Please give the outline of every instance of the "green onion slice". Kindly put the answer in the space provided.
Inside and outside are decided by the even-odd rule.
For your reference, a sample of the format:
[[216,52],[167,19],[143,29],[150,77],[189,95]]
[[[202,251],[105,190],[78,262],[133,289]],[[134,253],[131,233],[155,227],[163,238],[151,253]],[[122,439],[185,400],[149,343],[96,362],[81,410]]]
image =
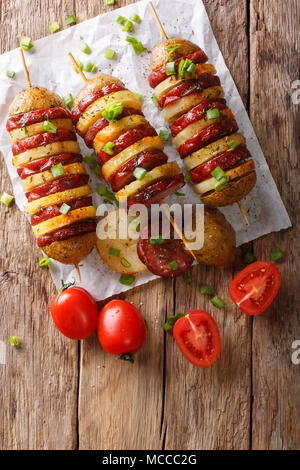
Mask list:
[[175,191],[174,195],[175,194],[177,196],[185,196],[185,193],[179,191]]
[[112,142],[107,142],[103,148],[104,152],[105,152],[110,155],[114,155],[113,147],[116,145]]
[[145,48],[144,48],[143,44],[134,37],[132,36],[127,36],[125,40],[131,44],[133,48],[135,53],[138,54],[139,54],[144,51]]
[[105,197],[110,200],[114,202],[116,202],[116,199],[114,194],[110,191],[108,189],[106,186],[101,186],[99,185],[97,189],[98,194],[101,196]]
[[63,214],[64,215],[65,215],[70,211],[71,207],[72,206],[67,205],[69,204],[63,203],[60,208],[59,212]]
[[190,182],[191,180],[190,173],[188,170],[185,174],[184,178],[185,182]]
[[167,142],[169,139],[171,134],[169,130],[165,129],[162,129],[159,131],[159,135],[164,142]]
[[157,235],[149,237],[149,241],[150,245],[154,245],[161,244],[165,242],[165,240],[163,236],[164,235],[158,234],[160,235]]
[[49,121],[45,120],[47,121],[44,121],[43,125],[43,129],[48,132],[52,133],[56,133],[57,132],[57,128],[54,124]]
[[121,114],[122,114],[124,107],[123,109],[123,104],[122,102],[118,102],[110,105],[106,107],[104,111],[102,113],[102,117],[104,117],[107,121],[112,122],[116,122]]
[[91,62],[87,62],[86,66],[85,64],[83,68],[84,71],[92,73],[96,71],[97,68],[96,65]]
[[[76,60],[77,63],[80,69],[83,70],[84,65],[83,64],[80,60]],[[77,69],[74,64],[72,64],[73,70],[77,73],[79,73]]]
[[143,101],[143,95],[140,94],[136,92],[134,93],[138,100],[141,102]]
[[179,267],[179,266],[176,260],[174,260],[169,263],[170,268],[174,271],[178,269]]
[[17,336],[13,336],[8,339],[8,340],[11,345],[11,346],[15,347],[19,345],[19,342]]
[[106,49],[105,56],[105,58],[109,60],[113,60],[115,58],[116,54],[115,50],[109,49],[110,48]]
[[62,163],[60,163],[51,167],[51,171],[55,179],[65,174],[65,169],[63,167]]
[[14,198],[14,196],[12,196],[5,192],[4,191],[1,197],[0,201],[8,207],[9,207]]
[[84,41],[82,41],[79,45],[79,47],[82,52],[86,54],[90,54],[91,52],[91,50],[87,43]]
[[209,109],[206,114],[208,120],[209,119],[218,119],[220,116],[220,112],[218,108],[211,108],[213,109]]
[[196,65],[193,63],[191,63],[186,70],[186,71],[189,75],[192,78],[194,75],[196,69]]
[[116,22],[122,25],[126,25],[125,24],[127,20],[126,18],[122,16],[118,16],[118,19],[117,17]]
[[42,267],[48,267],[51,263],[51,261],[49,257],[46,256],[42,258],[39,261],[39,266]]
[[6,75],[8,78],[14,78],[15,76],[15,72],[13,71],[7,70]]
[[244,254],[243,258],[244,262],[248,265],[251,264],[256,261],[256,257],[250,252],[248,252]]
[[135,14],[131,15],[129,19],[135,22],[136,23],[140,23],[141,21],[141,19],[139,15],[138,14]]
[[92,155],[88,155],[84,157],[84,162],[88,165],[93,166],[96,162],[96,160],[94,156]]
[[32,47],[34,47],[32,43],[32,39],[29,37],[23,36],[20,41],[20,46],[23,50],[28,52]]
[[221,167],[219,166],[218,166],[211,172],[211,176],[212,176],[218,181],[219,181],[223,178],[226,177],[225,173]]
[[131,267],[131,264],[126,258],[122,257],[120,261],[123,267],[127,268]]
[[55,32],[59,31],[60,27],[58,22],[52,22],[54,23],[50,24],[49,29],[51,33],[55,33]]
[[143,168],[139,167],[136,167],[133,173],[134,177],[138,180],[142,180],[145,176],[147,174],[147,170]]
[[213,292],[213,288],[211,286],[207,285],[201,285],[200,288],[200,293],[204,295],[211,295]]
[[74,14],[67,16],[65,19],[66,23],[68,26],[75,25],[77,21],[75,14]]
[[235,150],[237,146],[236,142],[232,139],[233,140],[228,141],[228,146],[231,150]]
[[152,101],[157,108],[160,109],[160,107],[158,103],[158,98],[155,96],[153,96],[152,99]]
[[98,163],[95,168],[94,167],[92,171],[95,173],[95,174],[97,177],[102,178],[101,167]]
[[166,332],[171,331],[175,324],[177,320],[178,320],[185,315],[181,313],[175,313],[177,314],[168,317],[166,322],[163,324],[162,325],[163,328]]
[[110,5],[114,5],[115,4],[115,0],[106,0],[106,4],[110,6]]
[[135,280],[135,276],[131,275],[122,274],[120,277],[119,282],[124,285],[130,286]]
[[166,65],[166,75],[174,75],[176,72],[175,62],[168,62]]
[[64,96],[62,96],[62,99],[68,108],[71,109],[73,102],[73,97],[71,93],[68,94]]
[[126,21],[122,30],[123,31],[127,32],[131,32],[133,30],[134,26],[132,22],[133,21],[127,20]]
[[210,300],[213,305],[219,309],[220,309],[224,308],[225,304],[225,303],[222,299],[217,296],[216,296],[211,299]]
[[181,44],[170,44],[167,46],[168,60],[169,62],[172,61],[172,57],[171,56],[173,52],[174,52],[181,47]]
[[120,250],[116,249],[112,247],[110,247],[109,252],[109,254],[116,257],[120,257]]
[[280,249],[278,249],[276,250],[271,253],[271,257],[272,261],[276,262],[277,261],[283,258],[284,254],[282,250]]
[[225,176],[226,177],[222,178],[216,182],[215,186],[214,187],[215,190],[218,191],[222,190],[223,189],[228,186],[228,182],[229,184],[227,177]]

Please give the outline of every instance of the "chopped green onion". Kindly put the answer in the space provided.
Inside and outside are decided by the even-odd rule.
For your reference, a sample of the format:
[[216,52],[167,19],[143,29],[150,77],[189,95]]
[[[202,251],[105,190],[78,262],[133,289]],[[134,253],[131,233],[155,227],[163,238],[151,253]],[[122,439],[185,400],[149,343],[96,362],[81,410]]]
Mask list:
[[75,25],[77,21],[75,14],[74,14],[67,16],[65,19],[66,23],[68,26]]
[[166,65],[166,75],[172,75],[176,73],[176,71],[175,62],[168,62]]
[[[84,65],[83,64],[80,60],[76,60],[77,63],[80,69],[83,70]],[[75,72],[78,73],[79,73],[77,69],[73,63],[72,66]]]
[[185,196],[185,193],[179,191],[175,191],[175,193],[174,194],[178,196]]
[[110,49],[106,49],[105,56],[105,58],[109,60],[113,60],[115,58],[116,54],[116,52],[114,50]]
[[160,109],[160,107],[158,103],[158,98],[155,96],[153,96],[152,99],[152,101],[157,108]]
[[211,295],[213,292],[213,290],[211,286],[207,285],[201,285],[200,288],[200,293],[204,295]]
[[92,155],[88,155],[84,157],[84,162],[88,165],[93,166],[96,162],[96,160],[94,156]]
[[218,181],[225,177],[226,176],[224,171],[223,170],[220,166],[218,166],[211,172],[211,176],[212,176]]
[[174,260],[169,263],[169,267],[174,271],[178,269],[179,267],[179,266],[176,260]]
[[236,142],[233,140],[229,140],[231,141],[227,141],[229,142],[227,143],[229,147],[231,150],[235,150],[237,146]]
[[116,249],[112,247],[110,247],[109,252],[109,254],[116,257],[120,257],[120,250]]
[[185,278],[184,276],[184,280],[187,285],[190,285],[192,282],[192,278],[190,276],[186,276]]
[[86,54],[90,54],[91,52],[91,50],[87,43],[84,41],[82,41],[79,46],[80,50],[84,53]]
[[278,249],[274,251],[271,254],[271,258],[273,262],[275,262],[283,258],[284,254],[282,250],[280,249]]
[[125,24],[127,20],[126,18],[122,16],[118,16],[118,19],[117,17],[116,22],[122,25],[123,25]]
[[138,100],[141,102],[143,101],[143,95],[140,94],[136,92],[134,93]]
[[106,4],[109,5],[114,5],[115,4],[115,0],[106,0]]
[[39,261],[39,266],[42,267],[48,267],[51,263],[51,262],[50,258],[46,256],[46,257],[41,258]]
[[147,170],[143,168],[139,167],[136,167],[133,173],[134,177],[138,180],[142,180],[145,176],[147,174]]
[[43,129],[48,132],[52,133],[56,133],[57,132],[57,128],[54,124],[49,121],[45,120],[47,121],[44,121],[43,125]]
[[132,36],[127,36],[125,40],[131,44],[133,48],[135,53],[138,54],[139,54],[144,51],[145,48],[144,48],[143,44],[134,37]]
[[243,257],[244,262],[248,265],[254,262],[255,260],[256,262],[256,257],[251,252],[247,252]]
[[60,27],[58,22],[53,22],[49,27],[49,29],[51,33],[55,33],[55,32],[59,31]]
[[170,136],[171,135],[169,130],[165,129],[161,129],[159,132],[159,135],[164,142],[167,142],[169,140]]
[[96,71],[97,68],[96,65],[90,62],[87,62],[86,66],[85,64],[83,68],[84,71],[92,73]]
[[122,30],[122,31],[127,32],[131,32],[133,30],[134,26],[132,22],[133,21],[127,20],[126,20],[125,24]]
[[225,304],[224,301],[217,296],[216,296],[211,299],[210,300],[212,304],[216,307],[220,309],[224,308]]
[[120,277],[119,282],[124,285],[130,286],[135,280],[135,276],[131,275],[122,274]]
[[185,174],[184,178],[185,182],[190,182],[191,180],[190,173],[188,170]]
[[95,173],[95,174],[97,177],[102,178],[101,166],[98,163],[95,168],[94,167],[92,171]]
[[32,43],[32,39],[29,37],[23,36],[20,41],[20,46],[23,50],[28,52],[32,47],[34,47]]
[[8,70],[6,73],[6,76],[9,78],[14,78],[15,76],[15,72],[13,71]]
[[118,103],[114,103],[106,107],[102,113],[102,117],[104,117],[107,121],[112,122],[116,122],[121,114],[122,114],[124,108],[123,107],[123,103],[121,102],[116,102]]
[[176,313],[175,315],[171,316],[168,317],[166,322],[163,325],[162,323],[162,327],[166,332],[171,331],[175,324],[177,320],[178,320],[185,315],[181,313]]
[[173,60],[172,59],[171,54],[181,47],[181,44],[169,44],[167,47],[168,56],[168,60],[169,62]]
[[104,152],[105,152],[110,155],[114,155],[113,147],[116,145],[112,142],[107,142],[103,148]]
[[193,77],[194,74],[196,69],[196,65],[193,63],[191,63],[186,70],[186,72],[190,75],[188,76]]
[[134,14],[130,16],[130,20],[134,21],[136,23],[140,23],[141,21],[141,19],[139,15],[138,14]]
[[164,235],[158,234],[160,235],[157,235],[149,237],[149,241],[150,245],[154,245],[161,244],[165,242],[165,240],[163,236]]
[[0,201],[8,207],[9,207],[14,198],[14,197],[5,192],[4,191],[1,197]]
[[68,94],[62,97],[62,99],[66,105],[69,109],[72,107],[73,101],[73,97],[71,93]]
[[222,178],[216,182],[215,186],[214,187],[215,190],[218,191],[222,190],[223,189],[228,186],[228,180],[226,176],[223,178]]
[[8,340],[11,345],[11,346],[15,347],[19,345],[19,342],[17,336],[13,336],[8,339]]
[[62,163],[60,163],[51,167],[51,171],[54,177],[55,178],[59,177],[65,174],[65,170],[62,165]]
[[98,186],[97,191],[100,196],[103,196],[110,200],[114,202],[116,202],[116,199],[114,194],[111,191],[110,192],[106,186]]
[[218,108],[211,108],[213,109],[209,109],[206,114],[208,120],[209,119],[218,119],[220,116],[220,112]]
[[120,261],[123,267],[127,268],[131,267],[131,264],[126,258],[122,257]]
[[178,70],[178,74],[181,78],[185,78],[185,75],[188,69],[191,65],[193,62],[189,59],[182,59],[179,64]]
[[69,204],[63,203],[60,208],[59,212],[63,214],[64,215],[65,215],[70,211],[71,207],[72,206],[67,205]]

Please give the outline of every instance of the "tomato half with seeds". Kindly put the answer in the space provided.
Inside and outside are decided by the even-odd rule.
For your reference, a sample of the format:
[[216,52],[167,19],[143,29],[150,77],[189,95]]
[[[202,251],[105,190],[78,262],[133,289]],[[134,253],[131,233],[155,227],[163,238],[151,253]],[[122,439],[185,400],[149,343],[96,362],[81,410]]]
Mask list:
[[257,261],[248,266],[235,277],[231,283],[229,290],[230,297],[239,308],[243,312],[248,315],[257,315],[265,311],[277,295],[281,282],[281,277],[278,268],[274,263],[266,261]]
[[176,342],[180,350],[186,359],[194,365],[198,367],[207,367],[212,365],[219,357],[221,350],[221,341],[218,327],[215,321],[207,311],[198,310],[194,310],[177,320],[173,329],[173,334]]

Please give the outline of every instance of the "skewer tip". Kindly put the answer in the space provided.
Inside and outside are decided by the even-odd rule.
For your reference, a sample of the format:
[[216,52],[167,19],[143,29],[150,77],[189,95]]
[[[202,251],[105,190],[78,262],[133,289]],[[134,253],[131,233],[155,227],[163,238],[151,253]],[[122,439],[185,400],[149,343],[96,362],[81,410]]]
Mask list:
[[156,11],[151,1],[147,3],[149,4],[148,5],[151,10],[154,17],[160,30],[162,35],[164,39],[165,40],[169,39],[168,38],[161,23]]
[[247,225],[250,226],[250,222],[249,221],[248,216],[241,202],[242,201],[238,201],[237,203],[241,212],[242,215]]
[[79,66],[77,62],[73,56],[72,53],[69,52],[68,55],[72,62],[74,66],[84,81],[85,82],[89,81],[88,80],[87,78]]
[[78,278],[80,283],[82,283],[81,275],[79,265],[77,264],[75,264],[75,266]]
[[29,73],[28,70],[24,55],[23,49],[21,48],[20,47],[20,52],[23,65],[24,72],[28,88],[31,88],[32,86]]

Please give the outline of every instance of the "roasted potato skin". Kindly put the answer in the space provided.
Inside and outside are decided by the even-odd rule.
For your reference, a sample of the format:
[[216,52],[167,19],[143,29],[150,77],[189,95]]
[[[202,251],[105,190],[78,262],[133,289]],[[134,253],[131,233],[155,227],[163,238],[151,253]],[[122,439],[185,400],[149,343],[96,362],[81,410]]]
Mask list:
[[110,75],[104,74],[99,74],[94,77],[88,80],[84,86],[79,92],[74,99],[73,106],[73,107],[77,107],[79,102],[84,98],[90,94],[101,89],[105,86],[111,83],[121,83],[123,84],[120,80]]
[[181,46],[169,56],[174,60],[197,51],[201,49],[198,46],[187,40],[180,38],[171,38],[161,42],[155,46],[152,52],[150,62],[151,72],[161,67],[167,63],[169,55],[167,49],[169,45],[181,44]]
[[95,232],[91,232],[86,234],[75,236],[68,239],[54,242],[47,246],[43,247],[43,250],[48,257],[56,260],[64,264],[77,264],[89,254],[92,250],[96,243],[97,236]]
[[[193,250],[199,264],[221,267],[227,265],[233,261],[236,245],[236,235],[234,230],[224,216],[218,209],[214,208],[205,207],[204,211],[204,244],[201,250]],[[193,224],[195,220],[193,217]]]
[[256,181],[256,172],[252,171],[246,175],[239,178],[233,180],[229,183],[227,187],[220,191],[213,191],[201,197],[201,201],[205,204],[216,207],[223,207],[234,203],[242,199],[252,190],[255,185]]
[[40,109],[44,109],[52,107],[61,107],[66,108],[66,106],[60,97],[56,94],[51,92],[43,87],[31,87],[24,90],[17,95],[13,101],[9,109],[9,116],[15,115],[32,111]]

